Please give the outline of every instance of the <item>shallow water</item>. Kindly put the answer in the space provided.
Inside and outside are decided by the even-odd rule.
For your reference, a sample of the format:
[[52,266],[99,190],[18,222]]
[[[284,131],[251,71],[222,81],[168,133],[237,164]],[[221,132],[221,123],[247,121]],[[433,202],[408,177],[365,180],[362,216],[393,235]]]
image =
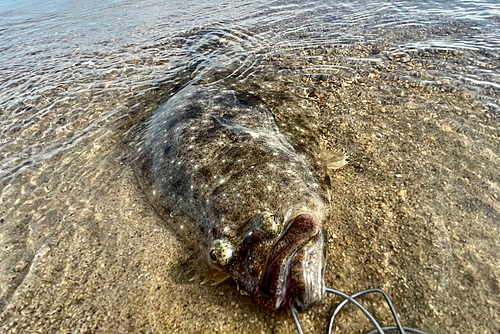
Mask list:
[[[1,332],[190,332],[285,333],[295,331],[289,314],[259,310],[229,282],[215,287],[189,281],[186,249],[148,204],[138,187],[130,165],[137,130],[170,96],[189,83],[212,83],[260,95],[274,115],[280,128],[312,161],[317,146],[346,149],[351,163],[332,177],[333,219],[326,224],[330,246],[326,285],[351,294],[365,288],[382,288],[390,294],[404,324],[433,333],[497,333],[500,329],[499,265],[500,171],[500,6],[494,1],[359,1],[333,4],[326,1],[223,2],[91,1],[39,1],[0,1],[0,288]],[[324,306],[300,316],[306,332],[326,331],[328,313],[340,302],[329,296]],[[365,332],[371,327],[353,307],[339,314],[338,333]],[[378,319],[389,319],[389,313],[378,298],[365,299]]]

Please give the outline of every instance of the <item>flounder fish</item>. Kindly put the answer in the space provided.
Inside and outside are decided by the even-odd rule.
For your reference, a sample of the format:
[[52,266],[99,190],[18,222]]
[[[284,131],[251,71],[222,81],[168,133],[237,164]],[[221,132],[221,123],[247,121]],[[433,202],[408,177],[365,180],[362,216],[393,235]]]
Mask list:
[[[138,178],[149,200],[159,213],[199,256],[195,264],[196,270],[217,283],[231,277],[237,282],[240,291],[249,295],[257,305],[277,309],[292,305],[300,312],[322,303],[325,292],[324,274],[327,257],[326,233],[322,226],[329,213],[328,200],[305,159],[280,132],[272,114],[256,96],[215,86],[201,86],[189,85],[173,96],[146,124],[139,141],[136,168]],[[345,155],[337,154],[331,160],[330,167],[336,168],[346,164]]]

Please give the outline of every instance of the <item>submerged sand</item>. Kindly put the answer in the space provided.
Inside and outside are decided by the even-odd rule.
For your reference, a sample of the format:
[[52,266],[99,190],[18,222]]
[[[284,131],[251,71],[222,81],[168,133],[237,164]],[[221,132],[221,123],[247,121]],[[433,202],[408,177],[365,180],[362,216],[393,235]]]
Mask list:
[[[395,54],[383,49],[382,44],[339,49],[326,47],[303,51],[314,64],[350,66],[347,56],[368,59],[364,64],[326,76],[313,74],[312,63],[299,63],[278,54],[263,59],[262,71],[253,73],[246,81],[235,83],[232,88],[251,90],[264,98],[289,136],[300,135],[300,128],[311,130],[325,148],[343,148],[350,156],[350,164],[332,175],[332,219],[326,223],[329,239],[329,259],[326,275],[327,286],[350,294],[368,288],[381,288],[390,295],[404,325],[433,333],[498,333],[500,329],[500,225],[500,115],[487,103],[499,95],[496,87],[486,88],[482,97],[474,93],[474,85],[442,78],[434,62],[428,63],[425,54]],[[130,164],[130,148],[135,136],[125,131],[144,120],[131,115],[129,123],[64,152],[39,166],[3,183],[1,210],[2,220],[1,302],[0,331],[6,333],[293,333],[296,329],[290,314],[259,309],[229,281],[217,286],[200,285],[200,281],[190,281],[187,248],[153,210],[139,189]],[[341,299],[328,295],[324,306],[299,316],[305,333],[326,332],[328,317]],[[373,328],[359,311],[349,306],[338,317],[337,333],[361,333]],[[477,59],[470,60],[471,54],[434,54],[443,66],[478,66]],[[390,321],[390,312],[378,296],[362,298],[372,313],[385,324]],[[370,62],[370,57],[382,51],[388,53],[383,61]],[[147,108],[153,111],[163,98],[153,97]],[[483,63],[498,67],[499,59],[485,57]],[[288,112],[279,108],[283,96],[287,97]]]

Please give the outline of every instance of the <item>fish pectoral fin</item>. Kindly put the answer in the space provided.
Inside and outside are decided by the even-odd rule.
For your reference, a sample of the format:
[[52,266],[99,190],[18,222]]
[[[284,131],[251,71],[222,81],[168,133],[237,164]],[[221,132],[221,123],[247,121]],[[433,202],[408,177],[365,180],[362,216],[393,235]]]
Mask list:
[[231,277],[226,273],[222,273],[222,272],[217,275],[212,277],[211,276],[212,282],[213,280],[212,285],[217,285],[225,281]]
[[211,285],[216,285],[220,284],[230,278],[230,276],[226,274],[220,273],[222,274],[215,276],[211,276],[195,275],[188,281],[193,281],[199,278],[203,280],[199,283],[202,285],[207,283],[211,281],[212,282]]
[[349,156],[343,151],[341,150],[335,149],[333,150],[322,150],[321,154],[321,158],[322,162],[328,169],[332,169],[335,170],[343,167],[344,166],[348,164],[348,160]]
[[194,276],[189,279],[190,282],[194,281],[198,278],[202,276],[200,275],[195,274]]
[[187,272],[187,274],[194,273],[192,277],[188,280],[191,282],[198,280],[201,280],[200,284],[205,284],[208,282],[212,282],[211,285],[217,285],[227,280],[230,276],[226,272],[218,270],[211,268],[203,268],[200,272],[200,269],[195,269],[192,267],[190,267]]

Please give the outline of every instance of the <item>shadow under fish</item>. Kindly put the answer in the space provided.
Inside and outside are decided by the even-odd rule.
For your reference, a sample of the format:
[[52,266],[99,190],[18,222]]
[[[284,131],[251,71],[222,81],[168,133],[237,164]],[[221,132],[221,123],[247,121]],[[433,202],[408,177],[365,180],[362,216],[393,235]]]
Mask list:
[[[303,156],[296,150],[279,130],[272,114],[258,98],[247,95],[243,100],[238,92],[215,86],[198,86],[190,85],[181,90],[156,112],[146,125],[141,134],[135,168],[139,181],[149,200],[157,211],[199,256],[192,265],[198,273],[218,283],[230,277],[236,281],[241,292],[249,294],[254,302],[260,306],[277,309],[292,306],[301,312],[323,302],[325,292],[324,273],[327,257],[326,233],[322,226],[329,213],[328,199]],[[337,168],[346,164],[346,156],[339,153],[329,155],[326,167]]]

